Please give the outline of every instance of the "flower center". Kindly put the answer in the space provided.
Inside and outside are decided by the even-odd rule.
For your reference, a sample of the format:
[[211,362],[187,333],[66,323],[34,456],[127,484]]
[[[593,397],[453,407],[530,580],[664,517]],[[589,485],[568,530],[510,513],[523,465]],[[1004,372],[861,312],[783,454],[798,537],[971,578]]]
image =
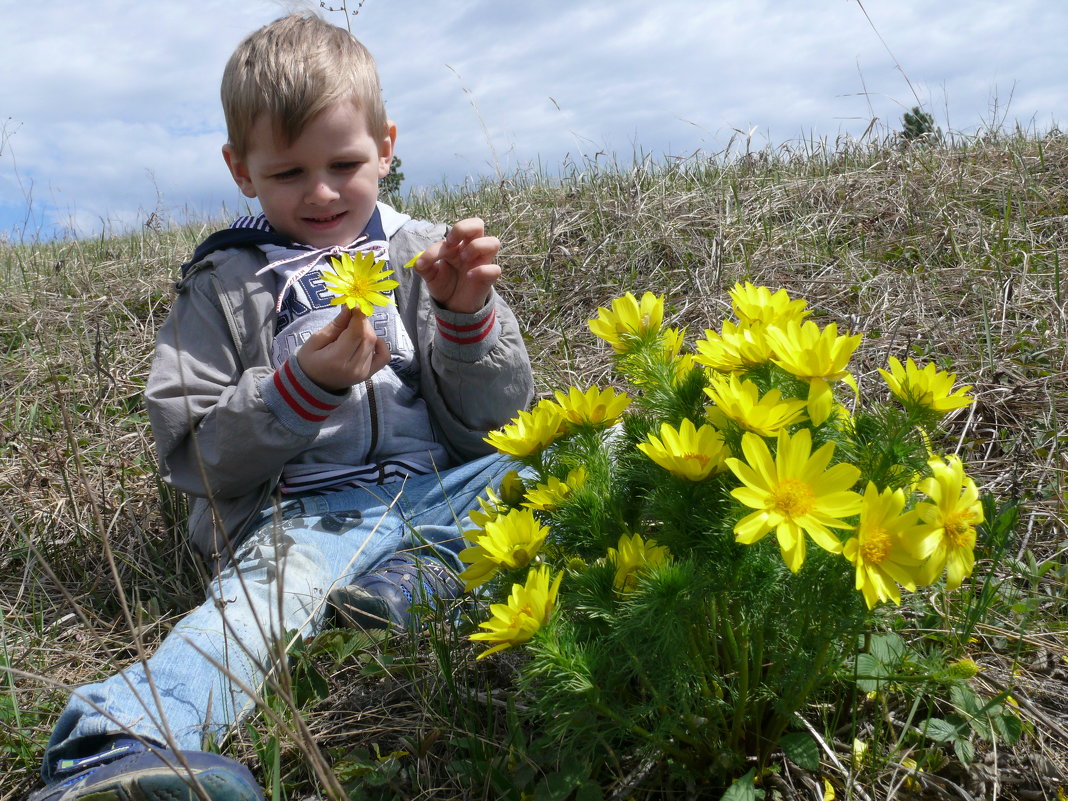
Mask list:
[[944,522],[945,538],[954,548],[971,547],[971,536],[973,532],[971,524],[973,516],[969,510],[954,512],[947,516]]
[[513,567],[520,568],[525,566],[531,561],[531,556],[525,545],[513,545],[510,556],[510,561]]
[[865,563],[874,564],[879,564],[888,556],[891,546],[891,540],[886,530],[880,527],[871,527],[861,532],[861,539],[860,552]]
[[772,509],[779,512],[789,518],[795,518],[809,513],[814,505],[815,496],[809,484],[796,479],[787,478],[780,481],[770,494]]
[[373,282],[367,275],[352,275],[351,289],[354,294],[365,294],[371,287]]
[[696,461],[703,467],[707,466],[711,458],[709,455],[701,453],[692,452],[688,452],[682,455],[686,460],[692,460]]

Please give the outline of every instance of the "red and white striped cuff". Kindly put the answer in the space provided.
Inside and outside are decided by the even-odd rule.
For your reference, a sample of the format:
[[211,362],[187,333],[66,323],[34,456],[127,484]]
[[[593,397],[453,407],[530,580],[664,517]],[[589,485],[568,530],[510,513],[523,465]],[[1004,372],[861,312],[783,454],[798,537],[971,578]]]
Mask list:
[[261,394],[267,406],[273,410],[285,426],[298,433],[315,433],[332,412],[341,405],[347,393],[339,395],[319,387],[304,373],[296,359],[289,359],[275,371],[272,377],[261,385]]
[[500,325],[496,312],[495,295],[491,294],[489,301],[481,310],[472,314],[452,312],[440,307],[436,309],[436,325],[437,335],[435,347],[443,354],[450,358],[465,362],[473,362],[479,360],[494,348],[500,336]]

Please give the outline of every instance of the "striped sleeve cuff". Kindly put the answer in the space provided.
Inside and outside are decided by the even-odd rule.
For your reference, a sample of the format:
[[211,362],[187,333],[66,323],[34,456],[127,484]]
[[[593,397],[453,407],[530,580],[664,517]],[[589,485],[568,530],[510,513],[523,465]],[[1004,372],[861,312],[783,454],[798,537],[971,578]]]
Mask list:
[[267,406],[287,428],[298,434],[314,435],[333,411],[341,405],[348,393],[337,394],[321,388],[306,375],[295,358],[291,358],[260,384],[260,393]]
[[496,294],[491,292],[490,299],[482,309],[472,314],[467,314],[452,312],[441,307],[435,308],[437,333],[436,346],[444,355],[462,362],[475,362],[482,358],[494,348],[500,336],[500,326],[496,313]]

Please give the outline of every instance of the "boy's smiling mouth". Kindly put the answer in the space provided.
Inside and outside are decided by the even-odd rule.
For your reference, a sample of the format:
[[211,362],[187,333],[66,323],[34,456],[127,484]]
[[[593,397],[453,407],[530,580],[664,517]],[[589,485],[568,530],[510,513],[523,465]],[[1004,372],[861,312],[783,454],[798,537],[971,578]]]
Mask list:
[[304,220],[308,223],[314,225],[328,225],[335,222],[343,217],[347,212],[340,212],[335,214],[321,217],[305,217]]

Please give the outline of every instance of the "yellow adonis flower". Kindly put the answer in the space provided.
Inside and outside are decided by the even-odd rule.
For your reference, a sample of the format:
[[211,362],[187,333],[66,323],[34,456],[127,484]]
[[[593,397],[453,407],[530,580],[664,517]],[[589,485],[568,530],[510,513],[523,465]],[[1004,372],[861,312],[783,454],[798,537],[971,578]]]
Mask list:
[[479,509],[469,511],[468,515],[472,522],[480,528],[484,528],[489,521],[497,519],[510,508],[494,491],[492,487],[485,488],[486,498],[478,497]]
[[609,425],[615,422],[632,401],[626,394],[618,394],[611,389],[601,389],[593,387],[583,392],[572,386],[566,394],[560,391],[556,391],[555,396],[567,422],[574,425],[592,424],[597,425]]
[[629,291],[623,297],[613,300],[610,309],[598,308],[598,318],[587,322],[591,332],[611,345],[616,353],[626,353],[630,348],[630,343],[624,340],[624,334],[638,337],[650,331],[657,331],[663,326],[664,298],[648,292],[644,293],[640,301]]
[[526,493],[526,499],[522,505],[528,508],[543,511],[550,511],[559,507],[577,489],[586,483],[588,476],[585,468],[580,467],[571,471],[563,481],[551,475],[545,483],[540,483]]
[[620,537],[617,548],[609,548],[607,554],[608,561],[616,566],[612,587],[621,594],[627,594],[636,590],[638,575],[647,568],[659,566],[667,562],[670,557],[670,550],[665,546],[658,545],[655,539],[644,540],[639,534],[624,535]]
[[515,569],[527,566],[541,549],[549,532],[534,516],[530,509],[514,509],[486,523],[482,531],[469,536],[475,544],[460,551],[459,558],[470,566],[458,575],[465,584],[465,591],[469,591],[489,581],[502,569]]
[[359,308],[362,313],[369,316],[373,313],[375,307],[394,305],[393,299],[384,293],[398,286],[398,282],[388,278],[394,271],[380,268],[387,262],[376,262],[374,255],[369,252],[359,252],[354,256],[344,252],[335,258],[331,258],[330,268],[333,272],[323,271],[323,280],[327,287],[338,296],[331,301],[331,305],[345,305],[350,309]]
[[678,430],[666,422],[661,425],[659,438],[651,434],[647,436],[647,441],[638,444],[637,448],[662,468],[680,477],[693,481],[700,481],[722,468],[727,451],[722,435],[711,425],[705,424],[698,429],[690,419],[685,418]]
[[813,322],[807,321],[803,324],[793,321],[780,326],[769,327],[765,334],[775,353],[771,360],[791,374],[809,381],[808,414],[814,425],[820,425],[828,419],[834,406],[834,399],[828,382],[844,380],[857,392],[855,380],[846,369],[852,355],[862,340],[862,334],[838,336],[836,324],[832,322],[822,330]]
[[793,321],[800,323],[810,312],[806,310],[806,301],[799,299],[792,299],[784,289],[780,289],[773,293],[769,288],[762,286],[758,287],[747,281],[745,284],[737,283],[729,292],[735,313],[743,324],[780,325]]
[[550,402],[540,402],[530,411],[521,411],[512,422],[495,431],[490,432],[484,439],[501,453],[520,458],[527,456],[544,449],[558,438],[562,432],[564,420],[563,410],[557,404]]
[[563,572],[550,582],[550,574],[547,567],[540,567],[529,570],[525,584],[513,584],[511,594],[505,604],[492,604],[490,608],[491,618],[478,625],[488,630],[470,636],[470,640],[497,643],[492,647],[477,656],[478,660],[492,653],[526,642],[543,626],[547,623],[554,608]]
[[827,467],[833,455],[834,443],[827,443],[811,453],[811,432],[805,427],[791,437],[785,430],[779,432],[776,456],[772,457],[767,445],[761,437],[750,432],[743,434],[742,447],[745,459],[727,458],[726,464],[744,486],[734,489],[731,494],[743,504],[756,510],[736,523],[734,530],[738,543],[753,544],[774,528],[785,564],[795,573],[803,564],[806,551],[806,533],[822,548],[835,554],[842,551],[841,541],[828,529],[847,529],[852,527],[842,519],[858,514],[861,508],[861,496],[850,489],[860,476],[859,468],[843,463]]
[[765,334],[775,352],[772,360],[786,371],[801,378],[809,379],[820,378],[830,381],[844,379],[850,375],[846,369],[850,359],[862,340],[862,334],[838,336],[837,323],[829,323],[822,331],[812,320],[800,324],[795,321],[779,326],[768,327]]
[[737,376],[713,378],[705,392],[714,404],[706,412],[709,421],[722,429],[729,422],[765,437],[777,436],[778,431],[803,419],[807,403],[803,400],[782,400],[779,389],[771,389],[761,397],[758,386],[750,380],[740,380]]
[[710,329],[705,331],[705,339],[695,342],[696,353],[693,358],[697,363],[725,373],[735,373],[766,362],[774,355],[765,334],[765,328],[759,325],[751,326],[744,324],[736,325],[728,321],[723,321],[720,333]]
[[913,592],[924,562],[912,556],[910,545],[918,541],[926,530],[920,523],[916,510],[902,513],[907,498],[903,489],[885,489],[881,491],[870,481],[864,493],[856,534],[843,545],[843,554],[856,568],[856,589],[862,593],[870,610],[880,601],[900,602],[899,585]]
[[933,363],[929,363],[921,370],[910,357],[904,366],[895,356],[888,359],[890,371],[879,370],[893,394],[906,403],[913,403],[943,414],[956,409],[965,407],[974,402],[974,398],[966,393],[973,387],[969,386],[958,387],[954,392],[953,387],[956,380],[955,374],[937,370]]
[[685,330],[674,327],[669,327],[664,329],[661,340],[665,359],[674,367],[674,380],[677,381],[682,378],[697,366],[692,353],[681,353],[685,338]]
[[920,584],[931,584],[945,568],[947,576],[946,589],[957,589],[974,568],[976,535],[975,525],[985,521],[975,482],[965,474],[960,459],[950,455],[944,460],[935,456],[927,462],[933,475],[921,481],[916,487],[934,503],[924,502],[916,506],[921,519],[928,526],[928,533],[918,547],[915,556],[928,559]]
[[518,507],[522,502],[525,496],[526,491],[526,487],[517,470],[509,470],[503,477],[500,484],[500,498],[503,503],[510,507]]

